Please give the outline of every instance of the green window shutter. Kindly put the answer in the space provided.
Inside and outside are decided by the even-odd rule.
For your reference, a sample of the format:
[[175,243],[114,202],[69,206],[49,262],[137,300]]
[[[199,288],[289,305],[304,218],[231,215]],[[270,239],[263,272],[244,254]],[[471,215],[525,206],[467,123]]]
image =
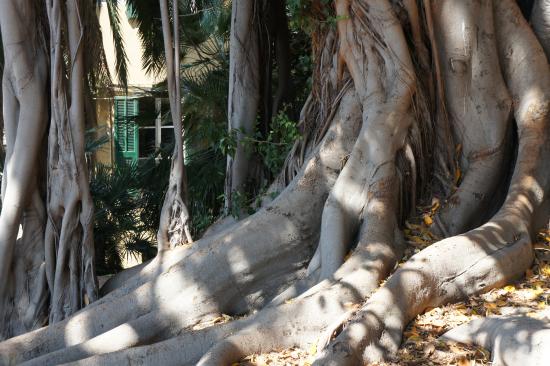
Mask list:
[[114,126],[115,148],[117,162],[125,161],[128,163],[134,163],[138,161],[139,153],[139,141],[138,126],[136,122],[136,118],[139,113],[139,102],[137,98],[115,97],[114,106],[115,111]]

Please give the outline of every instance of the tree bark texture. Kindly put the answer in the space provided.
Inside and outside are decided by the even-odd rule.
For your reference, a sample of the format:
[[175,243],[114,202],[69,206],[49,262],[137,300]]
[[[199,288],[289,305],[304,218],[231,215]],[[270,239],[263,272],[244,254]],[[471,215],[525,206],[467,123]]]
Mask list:
[[[91,5],[77,1],[43,1],[7,1],[2,3],[1,22],[5,60],[3,83],[3,113],[6,126],[7,147],[4,178],[2,184],[2,212],[0,216],[0,285],[2,337],[9,337],[38,328],[47,322],[54,323],[72,314],[98,297],[93,259],[94,255],[92,231],[93,208],[84,153],[84,142],[87,69],[85,50],[85,14],[90,11]],[[49,134],[45,138],[49,120]]]
[[40,36],[36,26],[39,17],[32,1],[7,1],[2,3],[0,11],[0,22],[4,55],[4,66],[2,84],[4,127],[6,142],[6,151],[2,184],[2,212],[0,216],[0,315],[1,338],[5,338],[28,331],[44,324],[47,317],[47,296],[45,276],[43,231],[46,221],[46,213],[40,190],[41,179],[37,173],[44,170],[44,162],[39,156],[47,124],[47,100],[46,95],[48,74],[45,50],[41,45]]
[[[316,365],[359,365],[390,359],[398,350],[406,324],[427,308],[458,301],[521,277],[533,261],[534,220],[548,221],[548,213],[542,210],[550,187],[550,72],[545,51],[514,0],[421,1],[337,0],[326,10],[335,22],[319,27],[313,36],[316,62],[311,95],[303,109],[304,143],[296,145],[281,177],[290,181],[284,190],[256,213],[197,241],[190,249],[177,248],[116,279],[105,296],[68,319],[0,343],[0,363],[103,365],[107,364],[230,365],[247,355],[289,347],[318,347]],[[447,336],[492,348],[494,362],[503,364],[524,357],[546,365],[550,360],[541,347],[549,326],[523,319],[487,319],[458,329]],[[432,229],[443,238],[399,265],[404,247],[402,225],[417,200],[431,199],[433,194],[446,194]],[[251,25],[246,15],[252,2],[233,2],[233,36]],[[202,328],[201,323],[222,313],[240,316],[237,320]],[[240,109],[230,87],[230,104],[237,113],[248,113],[250,104]],[[527,327],[532,327],[533,338],[518,336]],[[502,355],[502,348],[510,348],[510,360]],[[251,70],[239,69],[243,77]],[[524,353],[529,346],[537,353]]]
[[227,163],[225,189],[225,208],[227,214],[234,203],[234,194],[243,193],[249,175],[250,157],[241,141],[243,136],[252,134],[256,123],[256,117],[260,103],[259,46],[258,33],[256,29],[255,8],[258,2],[252,0],[248,1],[238,1],[232,2],[230,49],[229,88],[228,101],[228,123],[229,133],[236,132],[236,150],[233,156],[228,156]]
[[193,241],[189,230],[190,216],[186,204],[187,188],[184,158],[183,134],[181,108],[180,65],[179,26],[179,13],[177,0],[172,5],[173,11],[172,24],[174,29],[170,30],[170,20],[167,0],[160,0],[161,13],[166,63],[168,88],[172,118],[174,126],[174,132],[175,144],[172,158],[169,184],[162,209],[157,237],[159,253],[182,243],[189,243]]

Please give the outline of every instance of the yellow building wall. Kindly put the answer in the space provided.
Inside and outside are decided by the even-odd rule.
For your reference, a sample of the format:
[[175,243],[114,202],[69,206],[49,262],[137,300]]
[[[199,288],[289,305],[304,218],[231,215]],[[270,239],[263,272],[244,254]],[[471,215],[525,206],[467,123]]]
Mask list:
[[[163,77],[158,75],[149,75],[142,67],[141,63],[143,51],[137,29],[133,28],[127,17],[126,10],[126,2],[123,0],[118,2],[118,10],[120,21],[121,34],[124,41],[125,49],[128,59],[128,95],[131,95],[134,90],[147,90],[157,83],[162,81]],[[102,146],[95,154],[94,157],[96,162],[108,165],[112,165],[114,161],[113,123],[114,119],[113,99],[96,99],[96,115],[98,126],[98,134],[108,134],[110,141]],[[99,10],[99,19],[102,35],[103,45],[110,74],[115,85],[118,83],[116,79],[115,64],[116,60],[114,44],[108,15],[106,2],[102,1]],[[113,93],[118,94],[122,93],[116,87]]]
[[[142,57],[143,51],[139,37],[137,28],[133,28],[128,20],[126,12],[126,2],[122,0],[118,2],[118,9],[121,26],[121,31],[125,46],[126,53],[128,58],[128,85],[132,86],[149,87],[163,80],[161,76],[149,75],[142,67]],[[115,71],[115,50],[107,10],[107,6],[103,1],[100,7],[99,18],[102,34],[104,48],[110,72],[114,79]]]
[[95,99],[96,107],[97,130],[96,137],[99,137],[105,135],[109,138],[108,142],[104,144],[94,153],[95,162],[106,165],[112,165],[114,157],[113,144],[113,101],[109,98]]
[[[129,22],[126,11],[126,2],[123,0],[119,0],[118,5],[118,10],[120,21],[121,34],[124,41],[125,49],[128,59],[128,90],[123,92],[119,87],[112,91],[116,95],[122,95],[127,92],[128,96],[132,96],[136,94],[140,94],[151,89],[152,87],[165,79],[164,72],[157,75],[149,75],[142,67],[142,60],[143,50],[137,28],[134,28]],[[96,162],[108,165],[111,165],[114,161],[114,138],[112,129],[114,122],[113,99],[96,99],[97,111],[97,116],[98,129],[100,133],[108,133],[110,138],[110,142],[104,145],[94,156]],[[98,13],[101,30],[104,49],[110,74],[115,85],[117,84],[115,63],[116,61],[114,44],[108,15],[106,2],[102,1]],[[182,61],[185,63],[190,63],[199,59],[195,50],[190,50]]]

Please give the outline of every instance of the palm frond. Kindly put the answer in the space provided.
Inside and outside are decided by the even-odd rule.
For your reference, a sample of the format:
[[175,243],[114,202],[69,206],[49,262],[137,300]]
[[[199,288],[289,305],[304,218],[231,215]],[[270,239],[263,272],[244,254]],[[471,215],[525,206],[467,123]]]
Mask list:
[[106,144],[110,141],[109,135],[105,130],[105,128],[90,128],[85,131],[85,152],[88,154],[96,152],[102,148]]
[[137,24],[138,32],[142,45],[143,50],[142,61],[143,68],[151,75],[159,75],[163,70],[165,62],[162,33],[160,18],[160,9],[158,5],[158,1],[127,0],[126,3],[130,10]]
[[[83,43],[86,47],[85,58],[86,77],[88,93],[92,96],[103,95],[108,94],[112,84],[106,56],[104,51],[102,35],[98,17],[97,16],[94,2],[81,2],[81,13],[83,20],[85,32],[83,34]],[[90,110],[89,116],[95,115],[95,110]]]
[[115,54],[115,63],[116,75],[119,82],[125,89],[128,84],[128,58],[126,53],[124,41],[122,37],[121,24],[118,9],[118,0],[107,0],[107,11],[114,44]]
[[211,104],[219,103],[226,98],[228,83],[223,71],[211,66],[201,67],[202,68],[185,69],[182,74],[182,85],[184,86],[186,94],[191,97],[198,98],[204,102]]

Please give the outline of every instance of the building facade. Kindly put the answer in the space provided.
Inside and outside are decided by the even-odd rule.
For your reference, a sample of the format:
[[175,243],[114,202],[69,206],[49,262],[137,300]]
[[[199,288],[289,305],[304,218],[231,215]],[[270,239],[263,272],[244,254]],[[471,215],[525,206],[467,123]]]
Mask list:
[[[114,93],[114,98],[102,98],[96,100],[97,109],[98,134],[108,137],[109,143],[104,144],[95,154],[95,160],[100,164],[112,165],[116,162],[138,163],[140,159],[147,158],[164,144],[170,144],[173,140],[173,128],[168,111],[169,105],[166,99],[153,96],[154,86],[163,81],[163,75],[152,75],[147,73],[142,66],[143,49],[136,25],[132,18],[132,13],[124,0],[118,2],[118,9],[121,33],[128,59],[128,85],[127,90],[115,84]],[[115,48],[106,4],[103,0],[100,5],[98,14],[103,38],[103,43],[110,74],[116,80],[115,63]]]

